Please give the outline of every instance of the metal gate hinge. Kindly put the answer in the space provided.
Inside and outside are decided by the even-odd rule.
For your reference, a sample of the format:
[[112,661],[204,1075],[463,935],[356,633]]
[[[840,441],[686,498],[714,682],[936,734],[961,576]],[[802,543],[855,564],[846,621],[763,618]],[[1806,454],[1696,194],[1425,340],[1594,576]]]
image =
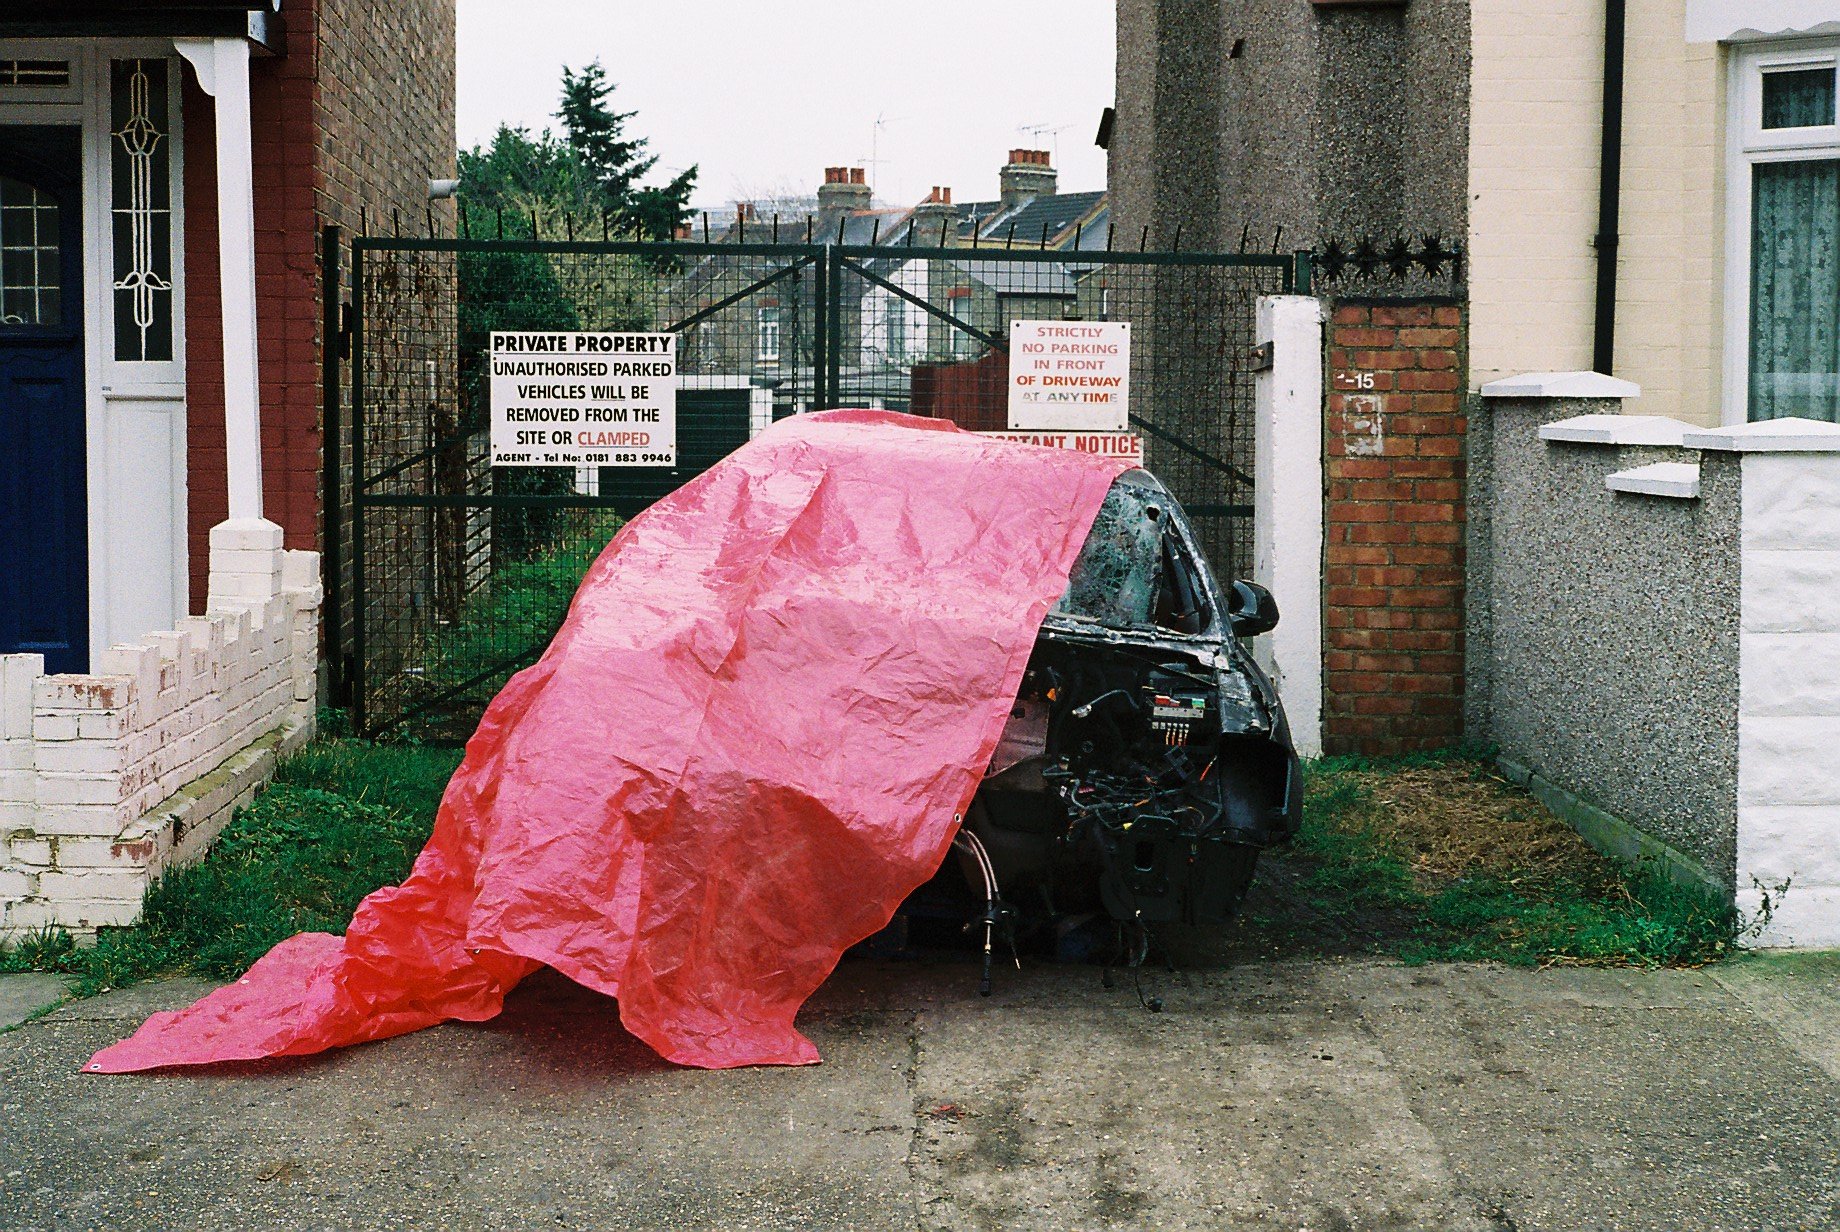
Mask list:
[[1273,367],[1273,342],[1267,341],[1253,346],[1249,352],[1249,362],[1250,370],[1254,372],[1270,371]]

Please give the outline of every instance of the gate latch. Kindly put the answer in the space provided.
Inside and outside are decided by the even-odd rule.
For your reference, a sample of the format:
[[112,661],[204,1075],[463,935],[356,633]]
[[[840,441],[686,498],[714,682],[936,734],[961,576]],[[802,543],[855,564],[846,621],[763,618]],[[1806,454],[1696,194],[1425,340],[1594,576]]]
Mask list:
[[1249,366],[1251,371],[1256,372],[1270,371],[1273,367],[1273,342],[1267,341],[1249,348]]

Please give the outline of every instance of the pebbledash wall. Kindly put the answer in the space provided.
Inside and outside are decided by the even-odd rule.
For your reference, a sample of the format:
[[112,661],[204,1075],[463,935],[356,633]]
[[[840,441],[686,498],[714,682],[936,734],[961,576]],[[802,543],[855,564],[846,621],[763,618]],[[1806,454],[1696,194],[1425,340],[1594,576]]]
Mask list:
[[1619,413],[1637,387],[1588,372],[1507,378],[1485,386],[1471,447],[1469,735],[1499,745],[1503,766],[1599,846],[1632,860],[1657,860],[1676,876],[1733,897],[1768,945],[1840,946],[1840,625],[1840,425],[1789,418],[1707,430],[1670,418]]
[[225,521],[211,531],[208,614],[101,653],[92,674],[45,675],[41,655],[0,655],[0,939],[51,926],[81,934],[138,920],[145,889],[167,866],[199,857],[237,807],[252,796],[282,755],[308,740],[313,730],[320,593],[317,553],[282,549],[282,529],[271,521]]
[[1276,594],[1284,621],[1254,649],[1280,684],[1300,753],[1383,753],[1472,742],[1497,746],[1501,767],[1600,848],[1731,900],[1765,946],[1840,946],[1840,537],[1840,425],[1790,418],[1708,429],[1672,418],[1624,413],[1638,386],[1591,372],[1542,373],[1493,381],[1476,396],[1462,393],[1459,310],[1440,304],[1320,303],[1302,296],[1261,300],[1258,340],[1271,365],[1257,375],[1258,481],[1255,487],[1255,576]]

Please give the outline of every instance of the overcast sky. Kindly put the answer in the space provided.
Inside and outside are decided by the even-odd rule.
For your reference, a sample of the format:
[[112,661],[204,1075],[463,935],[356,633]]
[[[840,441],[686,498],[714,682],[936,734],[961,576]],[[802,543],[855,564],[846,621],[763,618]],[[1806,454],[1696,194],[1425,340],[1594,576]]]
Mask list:
[[[828,165],[869,165],[878,203],[908,204],[942,183],[961,201],[994,198],[997,170],[1012,146],[1055,150],[1062,191],[1104,188],[1105,154],[1092,144],[1101,110],[1113,101],[1113,0],[937,0],[916,4],[875,4],[854,0],[714,0],[642,5],[613,0],[459,0],[458,129],[462,146],[486,142],[501,122],[537,129],[553,125],[561,67],[599,58],[618,87],[613,102],[637,113],[628,130],[649,137],[661,171],[699,165],[696,206],[713,209],[734,200],[811,193]],[[1020,132],[1037,124],[1060,132]]]

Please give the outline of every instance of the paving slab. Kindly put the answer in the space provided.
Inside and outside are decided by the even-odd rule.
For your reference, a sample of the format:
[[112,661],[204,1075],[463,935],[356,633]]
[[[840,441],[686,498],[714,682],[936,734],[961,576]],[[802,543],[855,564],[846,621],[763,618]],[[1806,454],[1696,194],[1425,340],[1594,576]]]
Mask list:
[[69,994],[61,977],[42,973],[0,974],[0,1031],[13,1027],[38,1015],[67,998]]
[[1755,952],[1713,970],[1709,976],[1740,999],[1759,1018],[1779,1034],[1788,1045],[1834,1078],[1840,1081],[1840,952]]
[[[671,1068],[618,1027],[614,1004],[547,974],[526,983],[494,1023],[446,1027],[314,1058],[113,1079],[81,1074],[81,1062],[147,1012],[188,1002],[201,986],[159,983],[73,1004],[0,1037],[0,1206],[6,1227],[842,1229],[1520,1229],[1808,1229],[1840,1227],[1840,1080],[1766,1021],[1720,972],[1533,971],[1334,960],[1266,962],[1142,977],[1163,1012],[1145,1010],[1129,977],[1108,988],[1094,969],[1040,966],[1001,972],[994,996],[978,998],[971,964],[846,961],[800,1019],[826,1057],[822,1066],[709,1073]],[[1745,966],[1743,977],[1768,990],[1772,972]]]

